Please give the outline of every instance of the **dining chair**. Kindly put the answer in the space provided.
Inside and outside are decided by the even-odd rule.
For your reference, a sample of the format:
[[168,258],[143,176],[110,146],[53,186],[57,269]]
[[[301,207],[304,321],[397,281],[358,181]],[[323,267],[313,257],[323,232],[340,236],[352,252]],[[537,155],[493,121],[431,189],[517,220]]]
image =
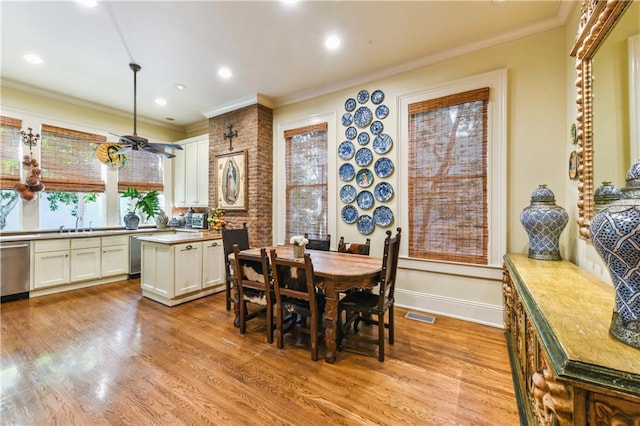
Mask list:
[[331,236],[328,234],[326,235],[326,239],[317,239],[309,238],[308,232],[303,235],[309,241],[306,247],[307,249],[327,251],[330,251]]
[[[268,343],[273,343],[273,318],[274,294],[271,279],[269,260],[265,248],[261,248],[261,262],[257,262],[253,256],[243,254],[238,244],[233,244],[234,262],[234,283],[237,287],[239,308],[238,311],[240,334],[245,334],[247,321],[256,317],[266,311],[266,325],[267,339]],[[253,304],[260,305],[260,308],[249,311],[248,304]]]
[[233,299],[231,292],[233,281],[233,275],[231,269],[231,263],[230,256],[233,252],[233,245],[238,243],[240,250],[250,249],[247,223],[244,221],[242,228],[232,229],[228,229],[223,226],[221,230],[223,243],[224,261],[226,278],[225,279],[225,295],[226,309],[228,312],[231,308],[231,303]]
[[338,245],[337,251],[340,252],[353,254],[366,255],[368,256],[370,253],[370,238],[367,238],[365,244],[359,243],[345,243],[343,235],[342,237],[341,235]]
[[276,336],[278,349],[284,347],[284,335],[293,330],[310,335],[311,357],[314,361],[318,359],[318,336],[322,334],[321,323],[324,311],[325,300],[323,294],[318,292],[314,279],[313,264],[309,253],[304,254],[304,265],[297,261],[278,257],[275,249],[271,249],[270,254],[276,302]]
[[[353,323],[353,334],[349,335],[348,339],[364,340],[378,345],[378,361],[384,361],[384,346],[385,328],[389,329],[388,338],[389,345],[394,343],[394,293],[401,235],[401,228],[398,226],[396,235],[392,237],[392,231],[386,231],[387,237],[385,237],[382,265],[378,287],[378,295],[372,292],[360,291],[350,292],[338,302],[338,333],[337,342],[338,348],[342,349],[342,341],[345,337],[351,323]],[[377,337],[358,335],[358,327],[360,322],[377,325],[378,329]],[[346,312],[345,316],[348,320],[343,326],[342,321],[342,312]],[[388,322],[385,323],[385,315],[388,310]]]

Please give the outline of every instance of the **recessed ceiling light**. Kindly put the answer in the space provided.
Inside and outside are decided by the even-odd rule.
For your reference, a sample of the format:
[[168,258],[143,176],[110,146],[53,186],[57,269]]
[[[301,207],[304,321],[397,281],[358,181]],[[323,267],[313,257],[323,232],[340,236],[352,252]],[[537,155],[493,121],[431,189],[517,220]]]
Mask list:
[[226,79],[228,79],[232,77],[232,73],[230,69],[226,67],[222,67],[218,70],[218,74],[221,78]]
[[76,0],[76,1],[84,6],[89,7],[96,7],[98,2],[97,0]]
[[155,101],[156,105],[163,106],[165,106],[167,103],[168,102],[164,99],[160,98],[156,98]]
[[334,35],[329,35],[325,40],[325,46],[327,49],[334,50],[338,48],[340,46],[341,42],[338,36]]
[[30,63],[35,64],[41,64],[43,63],[43,59],[39,56],[34,54],[25,54],[23,57],[23,59]]
[[176,83],[175,85],[174,83],[174,87],[178,90],[184,90],[188,87],[185,85],[180,83]]

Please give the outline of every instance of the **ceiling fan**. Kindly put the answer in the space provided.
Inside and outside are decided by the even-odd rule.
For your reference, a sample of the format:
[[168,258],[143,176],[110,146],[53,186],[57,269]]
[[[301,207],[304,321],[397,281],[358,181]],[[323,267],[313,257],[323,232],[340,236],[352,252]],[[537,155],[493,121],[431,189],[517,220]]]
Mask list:
[[134,99],[133,122],[133,135],[127,135],[123,136],[112,133],[111,134],[118,137],[120,145],[125,145],[125,147],[119,150],[116,154],[125,154],[131,151],[146,151],[169,158],[175,158],[174,154],[162,150],[163,148],[172,149],[183,150],[182,146],[178,144],[164,143],[151,143],[145,138],[137,135],[137,72],[141,70],[141,66],[133,62],[129,64],[130,69],[134,72]]

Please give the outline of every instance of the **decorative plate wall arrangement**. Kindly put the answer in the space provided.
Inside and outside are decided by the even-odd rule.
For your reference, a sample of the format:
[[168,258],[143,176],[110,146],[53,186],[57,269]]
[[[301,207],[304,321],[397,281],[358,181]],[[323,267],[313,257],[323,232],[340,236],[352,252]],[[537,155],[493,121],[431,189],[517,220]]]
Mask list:
[[[385,130],[384,120],[388,118],[391,111],[385,103],[385,93],[379,89],[371,91],[362,88],[354,96],[345,100],[341,121],[346,139],[338,146],[339,168],[339,177],[344,184],[340,189],[340,200],[345,204],[341,211],[342,220],[348,224],[356,224],[358,231],[365,236],[374,232],[376,226],[385,227],[391,226],[394,220],[394,214],[390,207],[386,205],[393,198],[394,190],[392,184],[384,180],[393,174],[394,168],[393,161],[387,155],[393,147],[393,139]],[[365,147],[372,141],[372,146]]]

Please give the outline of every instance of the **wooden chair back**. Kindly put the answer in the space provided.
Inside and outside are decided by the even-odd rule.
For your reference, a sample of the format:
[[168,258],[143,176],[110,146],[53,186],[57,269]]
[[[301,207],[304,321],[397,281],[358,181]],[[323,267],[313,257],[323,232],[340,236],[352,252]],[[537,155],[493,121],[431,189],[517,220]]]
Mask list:
[[242,228],[232,229],[228,229],[224,226],[221,230],[224,255],[224,260],[226,279],[225,285],[226,295],[226,309],[230,310],[232,301],[231,290],[233,278],[231,271],[231,261],[229,258],[231,253],[233,253],[233,245],[237,244],[241,250],[250,249],[248,230],[246,221],[244,222]]
[[401,228],[397,227],[396,235],[392,237],[392,230],[386,230],[386,236],[384,245],[382,269],[380,277],[379,288],[379,295],[378,310],[383,311],[388,304],[393,304],[397,270],[399,255],[399,250],[401,238]]
[[[251,319],[256,317],[260,312],[266,311],[267,333],[267,341],[272,344],[273,338],[273,317],[274,295],[271,280],[271,273],[268,256],[265,248],[261,248],[260,252],[261,256],[260,261],[255,260],[255,257],[243,254],[238,244],[233,244],[234,280],[234,285],[237,286],[239,308],[238,313],[239,325],[241,334],[244,334],[246,330],[246,322]],[[263,306],[264,308],[250,312],[247,306],[247,302]]]
[[370,253],[370,243],[371,241],[369,237],[364,244],[360,243],[345,243],[343,235],[342,237],[341,235],[338,245],[337,251],[340,252],[352,254],[367,255],[367,257]]
[[[304,254],[304,264],[294,260],[278,257],[275,249],[271,249],[270,253],[274,290],[277,308],[276,325],[277,344],[279,348],[283,347],[284,334],[293,329],[309,334],[311,345],[311,356],[314,361],[318,359],[318,337],[321,329],[320,325],[324,309],[324,297],[318,294],[314,279],[313,264],[309,253]],[[285,320],[284,313],[288,314]]]
[[327,251],[330,251],[331,239],[331,235],[329,234],[326,235],[326,239],[309,238],[308,232],[303,235],[310,242],[306,246],[307,249]]

